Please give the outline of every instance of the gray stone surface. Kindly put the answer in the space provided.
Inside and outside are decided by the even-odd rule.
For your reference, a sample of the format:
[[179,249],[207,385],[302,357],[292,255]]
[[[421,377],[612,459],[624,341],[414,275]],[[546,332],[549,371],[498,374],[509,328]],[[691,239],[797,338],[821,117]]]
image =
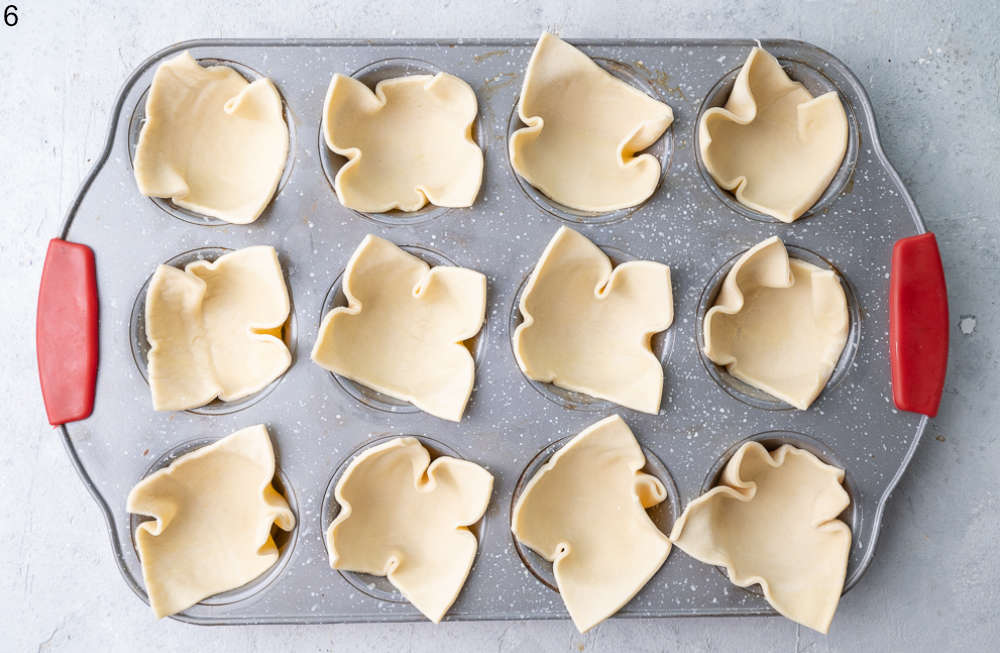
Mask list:
[[[410,1],[403,3],[272,2],[240,1],[93,3],[19,0],[20,25],[0,30],[0,152],[4,160],[3,210],[0,214],[0,250],[9,271],[0,278],[9,331],[0,343],[0,395],[7,427],[0,459],[0,542],[0,608],[3,650],[459,650],[882,650],[996,650],[1000,645],[1000,573],[997,472],[1000,462],[997,352],[1000,225],[1000,7],[994,2],[829,3],[791,0],[615,3],[596,1],[477,3]],[[941,244],[949,285],[952,320],[951,361],[943,406],[890,503],[875,562],[861,583],[843,599],[830,636],[823,637],[780,618],[612,620],[581,637],[568,621],[284,627],[199,628],[168,620],[158,623],[119,578],[98,509],[75,476],[58,438],[45,423],[34,365],[33,314],[44,248],[103,143],[113,97],[128,72],[151,52],[181,39],[212,36],[397,37],[533,37],[547,27],[567,37],[785,37],[805,39],[833,52],[858,74],[872,97],[886,149]]]

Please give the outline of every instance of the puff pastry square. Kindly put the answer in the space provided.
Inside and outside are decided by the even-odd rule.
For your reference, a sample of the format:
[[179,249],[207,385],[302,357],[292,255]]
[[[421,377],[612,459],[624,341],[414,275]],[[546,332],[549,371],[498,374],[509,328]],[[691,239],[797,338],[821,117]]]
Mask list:
[[296,521],[286,501],[271,485],[275,470],[275,460],[268,432],[262,424],[238,431],[214,443],[181,456],[170,465],[147,476],[132,489],[127,498],[127,511],[154,518],[138,524],[135,537],[150,605],[158,618],[182,611],[209,596],[244,585],[267,571],[277,561],[279,552],[271,536],[272,524],[290,532]]
[[576,231],[561,226],[548,244],[530,277],[520,300],[520,309],[523,319],[513,335],[515,356],[521,369],[529,378],[611,401],[629,408],[649,413],[658,413],[663,387],[663,368],[650,347],[650,336],[668,328],[674,319],[670,271],[666,265],[649,261],[629,261],[615,267],[601,249]]
[[789,79],[777,59],[757,46],[752,50],[739,74],[726,106],[710,108],[702,116],[699,126],[700,153],[707,170],[722,188],[733,191],[739,203],[788,223],[797,219],[819,199],[837,172],[846,153],[848,136],[847,116],[837,93],[832,91],[815,98],[799,83]]
[[430,620],[439,622],[457,598],[470,572],[478,546],[476,538],[467,528],[483,518],[492,492],[493,476],[483,468],[471,462],[442,455],[431,462],[429,453],[416,438],[402,437],[371,448],[352,461],[335,488],[335,497],[342,509],[326,533],[332,568],[384,576],[417,608]]
[[411,403],[429,414],[452,421],[460,421],[472,390],[475,378],[474,359],[463,342],[474,337],[484,324],[486,303],[486,277],[477,271],[453,266],[430,267],[427,263],[383,239],[368,234],[347,263],[341,284],[349,306],[336,308],[324,317],[311,358],[324,368],[386,394]]
[[518,105],[518,117],[527,126],[516,131],[510,138],[509,149],[512,166],[516,172],[550,198],[570,208],[594,212],[606,212],[637,205],[653,194],[662,172],[659,163],[651,154],[637,154],[657,141],[673,121],[672,108],[610,74],[578,49],[547,32],[541,35],[527,68]]
[[725,566],[731,581],[742,588],[759,582],[769,603],[782,615],[820,632],[827,632],[842,594],[852,536],[849,527],[836,517],[849,506],[850,499],[843,487],[844,471],[822,462],[809,452],[785,444],[771,454],[759,442],[749,442],[741,447],[725,467],[719,485],[692,502],[672,528],[671,540],[686,553],[705,563]]
[[135,152],[134,175],[140,191],[145,196],[169,198],[178,206],[232,223],[243,224],[255,221],[270,202],[284,170],[289,146],[289,134],[280,97],[272,82],[266,78],[248,82],[238,72],[226,66],[201,67],[187,51],[159,65],[146,101],[146,117]]
[[740,257],[727,275],[713,307],[706,314],[703,325],[706,356],[734,376],[802,410],[807,409],[826,385],[845,347],[849,326],[846,296],[837,274],[802,260],[789,257],[782,240],[772,237],[753,247]]
[[148,371],[154,410],[184,410],[202,406],[214,400],[233,401],[257,392],[284,373],[291,363],[291,354],[279,336],[290,311],[290,302],[276,251],[271,246],[255,246],[227,253],[212,262],[200,260],[188,264],[183,271],[168,265],[158,266],[148,287],[145,306],[146,337],[149,342]]
[[361,211],[376,213],[392,210],[416,211],[427,203],[447,207],[467,207],[473,204],[480,188],[484,164],[482,152],[471,136],[477,112],[477,101],[473,89],[461,79],[446,73],[416,75],[384,80],[377,84],[374,93],[361,81],[335,73],[328,90],[324,106],[323,133],[327,147],[350,160],[337,173],[334,186],[339,199],[344,206]]
[[666,497],[666,490],[658,479],[640,471],[645,465],[644,455],[629,427],[619,416],[613,415],[590,426],[569,441],[530,480],[515,504],[512,515],[512,531],[518,540],[552,563],[560,594],[574,623],[580,632],[584,632],[614,614],[642,589],[667,559],[671,546],[670,541],[649,518],[646,509],[661,503]]

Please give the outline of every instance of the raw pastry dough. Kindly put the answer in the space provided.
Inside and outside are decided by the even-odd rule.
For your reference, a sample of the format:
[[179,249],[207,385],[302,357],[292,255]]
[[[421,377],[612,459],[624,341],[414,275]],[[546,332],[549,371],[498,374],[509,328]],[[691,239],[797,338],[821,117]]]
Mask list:
[[809,452],[785,444],[771,454],[759,442],[749,442],[742,446],[724,468],[720,485],[693,501],[672,528],[671,540],[688,554],[705,563],[725,566],[732,582],[743,587],[759,582],[769,603],[784,616],[823,633],[827,632],[842,593],[851,541],[851,530],[836,517],[849,506],[851,500],[842,486],[845,471],[822,462]]
[[704,112],[699,125],[700,154],[707,169],[720,187],[733,191],[739,203],[788,223],[793,222],[819,199],[837,172],[846,152],[848,133],[847,117],[837,93],[832,91],[815,98],[799,83],[789,79],[777,59],[759,47],[754,47],[740,72],[725,107],[714,107]]
[[530,277],[519,304],[523,320],[514,333],[514,351],[519,366],[529,378],[615,402],[624,406],[649,413],[656,413],[659,409],[663,386],[663,368],[649,346],[651,335],[669,328],[673,318],[673,301],[669,266],[649,261],[628,261],[612,269],[612,263],[601,250],[584,236],[562,226],[550,241]]
[[527,68],[518,106],[519,119],[526,125],[511,136],[509,147],[512,166],[516,172],[549,197],[565,206],[585,211],[606,212],[637,205],[654,193],[662,168],[651,154],[635,155],[655,143],[674,120],[671,108],[608,73],[581,51],[549,33],[542,33]]
[[472,567],[478,543],[467,527],[479,521],[486,511],[492,491],[494,477],[482,467],[469,461],[443,456],[431,462],[429,452],[414,437],[401,437],[371,448],[352,461],[335,488],[335,496],[342,509],[326,533],[332,568],[384,576],[418,609],[430,620],[438,623],[457,598]]
[[552,563],[561,596],[578,630],[584,632],[614,614],[644,587],[665,561],[671,548],[670,541],[654,524],[645,511],[666,499],[666,490],[658,479],[640,471],[645,465],[645,458],[638,443],[626,423],[616,414],[588,427],[563,446],[530,480],[514,506],[512,517],[512,531],[518,540]]
[[182,611],[209,596],[244,585],[264,573],[277,561],[279,553],[271,536],[272,523],[288,532],[295,526],[295,518],[286,501],[271,485],[275,470],[275,459],[268,433],[264,425],[255,425],[238,431],[214,443],[186,454],[140,481],[127,497],[127,512],[153,517],[137,526],[135,538],[150,604],[157,618]]
[[284,118],[281,98],[271,81],[265,78],[250,83],[234,70],[226,66],[201,67],[187,51],[159,65],[146,104],[146,117],[135,152],[134,173],[140,192],[145,196],[168,197],[178,206],[232,223],[242,224],[254,222],[270,202],[285,167],[289,144],[289,132]]
[[846,343],[849,321],[845,294],[836,273],[788,256],[782,240],[772,237],[753,247],[740,257],[727,275],[713,307],[708,311],[704,320],[705,353],[710,360],[727,368],[730,374],[802,410],[806,410],[823,389],[838,361]]
[[462,342],[474,337],[484,324],[486,303],[486,277],[477,271],[453,266],[431,266],[384,239],[369,234],[362,241],[347,264],[341,284],[349,306],[334,308],[323,320],[311,359],[326,369],[396,398],[409,402],[427,413],[447,420],[460,421],[474,384],[474,359]]
[[214,400],[233,401],[257,392],[285,372],[291,362],[291,354],[279,336],[290,311],[289,297],[276,251],[271,246],[255,246],[227,253],[212,262],[200,260],[189,263],[183,271],[168,265],[158,266],[148,287],[145,306],[146,336],[151,346],[147,356],[149,379],[155,410],[186,410],[204,405]]
[[480,188],[483,170],[483,153],[471,137],[478,102],[472,88],[461,79],[446,73],[417,75],[384,80],[377,84],[374,93],[361,81],[335,73],[328,90],[324,107],[323,132],[327,147],[350,160],[337,173],[334,186],[341,204],[364,212],[385,212],[396,208],[406,211],[416,211],[429,202],[444,207],[466,207],[472,205]]

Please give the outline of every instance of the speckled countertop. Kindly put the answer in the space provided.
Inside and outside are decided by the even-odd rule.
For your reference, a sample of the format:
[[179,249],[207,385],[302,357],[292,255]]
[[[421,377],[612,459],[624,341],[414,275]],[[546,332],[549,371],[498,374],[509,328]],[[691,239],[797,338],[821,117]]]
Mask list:
[[[996,432],[997,347],[996,252],[1000,239],[1000,194],[995,163],[1000,150],[1000,41],[1000,9],[976,3],[878,5],[851,1],[831,7],[819,2],[693,3],[639,2],[624,10],[596,2],[439,4],[413,1],[398,9],[372,4],[203,2],[191,7],[164,1],[153,7],[109,2],[99,10],[73,2],[19,2],[20,24],[0,31],[4,81],[1,147],[8,163],[0,249],[14,265],[2,283],[5,305],[14,307],[11,333],[0,346],[4,403],[9,425],[0,485],[8,498],[0,512],[0,533],[12,547],[3,558],[0,599],[9,650],[249,650],[468,649],[509,650],[897,650],[986,649],[1000,640],[995,608],[1000,567],[993,550],[1000,528],[995,517],[1000,504],[993,478],[1000,459]],[[581,637],[568,621],[282,627],[278,626],[200,628],[166,620],[158,624],[120,579],[100,514],[74,473],[57,437],[45,423],[34,367],[33,312],[44,248],[103,143],[113,98],[125,76],[150,53],[180,39],[217,36],[390,37],[533,37],[546,27],[569,37],[786,37],[806,40],[833,52],[857,74],[871,96],[885,149],[940,243],[948,277],[952,318],[951,362],[943,405],[890,503],[874,563],[859,585],[844,598],[829,637],[823,637],[780,618],[612,620]]]

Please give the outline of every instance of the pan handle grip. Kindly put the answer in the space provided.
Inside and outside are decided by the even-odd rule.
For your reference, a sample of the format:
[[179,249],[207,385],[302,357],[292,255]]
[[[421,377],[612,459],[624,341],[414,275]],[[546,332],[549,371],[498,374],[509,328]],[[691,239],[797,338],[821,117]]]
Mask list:
[[52,238],[48,247],[39,290],[36,321],[36,347],[38,368],[44,403],[50,424],[58,425],[88,417],[93,410],[98,360],[98,302],[94,253],[88,246]]
[[897,240],[893,249],[890,280],[889,311],[889,341],[892,388],[895,405],[902,410],[917,412],[933,417],[937,414],[946,374],[948,352],[949,324],[946,283],[936,239],[932,232]]

